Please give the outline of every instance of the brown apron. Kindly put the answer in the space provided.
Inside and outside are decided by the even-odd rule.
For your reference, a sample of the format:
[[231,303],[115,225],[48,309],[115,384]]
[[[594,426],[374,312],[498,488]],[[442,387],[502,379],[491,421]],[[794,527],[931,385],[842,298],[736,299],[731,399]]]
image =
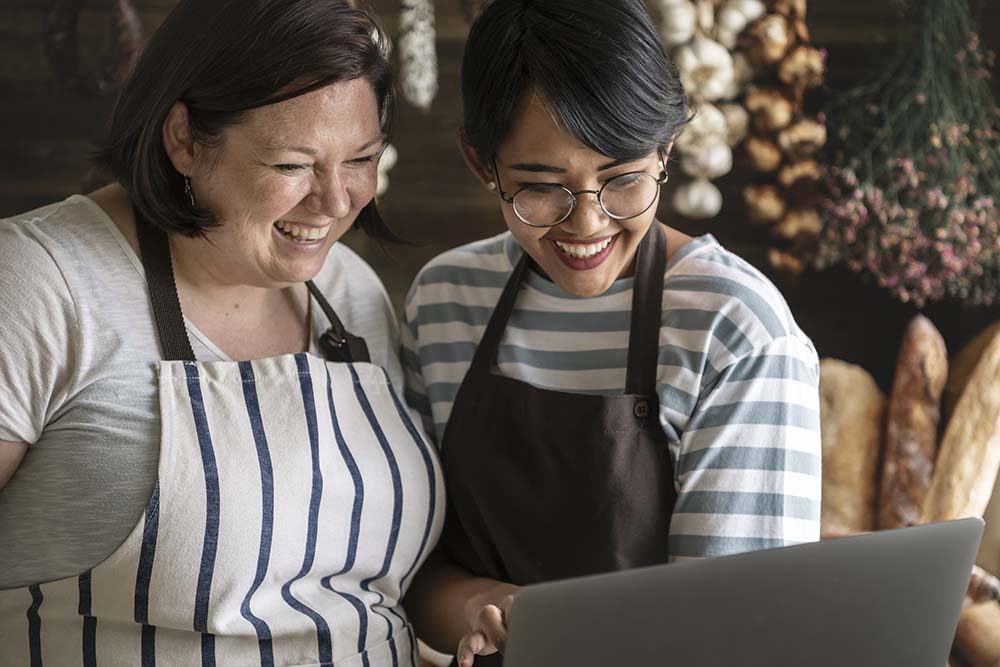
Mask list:
[[[442,459],[450,496],[441,547],[453,560],[476,575],[520,585],[666,562],[670,518],[676,498],[673,470],[666,439],[658,420],[658,397],[655,389],[667,240],[661,225],[655,221],[637,249],[625,394],[604,396],[546,390],[493,373],[500,342],[529,264],[525,253],[506,285],[456,397],[442,442]],[[477,658],[476,666],[501,665],[498,655]]]

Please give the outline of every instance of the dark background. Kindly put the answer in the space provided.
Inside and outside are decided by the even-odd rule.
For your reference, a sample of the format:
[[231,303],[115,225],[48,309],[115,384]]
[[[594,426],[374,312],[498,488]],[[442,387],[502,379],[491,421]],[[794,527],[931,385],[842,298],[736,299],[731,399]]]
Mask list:
[[[413,276],[423,263],[446,248],[504,231],[494,197],[480,186],[467,171],[454,143],[460,116],[458,73],[466,27],[459,0],[436,0],[440,91],[428,115],[401,101],[392,142],[399,150],[399,162],[390,173],[391,186],[379,204],[384,216],[401,234],[420,245],[414,248],[392,248],[386,254],[357,234],[347,238],[378,270],[398,307]],[[102,132],[111,106],[111,96],[75,93],[56,81],[46,60],[42,40],[44,20],[51,3],[40,0],[3,0],[0,16],[0,217],[13,215],[100,185],[101,177],[90,168],[89,155]],[[766,263],[767,233],[745,221],[739,191],[747,173],[739,167],[719,182],[725,196],[724,210],[715,220],[696,222],[682,220],[661,206],[660,219],[692,235],[712,233],[723,245],[760,267],[779,285],[802,328],[811,336],[821,354],[859,363],[869,370],[885,389],[890,385],[901,333],[916,308],[893,301],[887,294],[846,270],[810,271],[795,279],[774,275]],[[850,87],[887,56],[902,24],[890,0],[811,0],[808,21],[814,43],[828,51],[827,96]],[[968,308],[953,303],[931,305],[924,310],[942,332],[952,353],[983,327],[1000,317],[1000,308]],[[80,18],[79,38],[84,62],[96,64],[109,42],[111,0],[89,0]],[[974,3],[984,43],[1000,51],[1000,2]],[[148,36],[174,4],[174,0],[133,0]],[[392,35],[396,35],[398,0],[371,1]]]

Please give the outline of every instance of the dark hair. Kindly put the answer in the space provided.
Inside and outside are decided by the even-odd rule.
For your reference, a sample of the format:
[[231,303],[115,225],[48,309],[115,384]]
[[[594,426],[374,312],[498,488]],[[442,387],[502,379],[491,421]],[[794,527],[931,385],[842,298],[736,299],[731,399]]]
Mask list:
[[689,119],[687,100],[675,67],[668,58],[642,0],[490,0],[484,5],[472,26],[465,48],[461,73],[465,138],[485,163],[494,155],[509,131],[515,112],[524,95],[536,90],[562,125],[593,151],[618,159],[638,159],[669,143]]
[[[378,103],[382,130],[387,134],[394,107],[394,79],[387,60],[388,41],[379,22],[369,10],[354,8],[344,0],[181,0],[153,35],[115,103],[109,133],[95,159],[125,187],[135,207],[151,223],[165,231],[197,237],[220,223],[210,211],[192,204],[184,191],[184,180],[171,163],[162,141],[162,126],[172,106],[179,100],[187,104],[191,133],[200,144],[211,146],[218,144],[222,130],[241,121],[247,111],[290,99],[335,83],[365,78],[372,84]],[[373,200],[360,213],[355,224],[377,240],[398,240],[381,219]]]

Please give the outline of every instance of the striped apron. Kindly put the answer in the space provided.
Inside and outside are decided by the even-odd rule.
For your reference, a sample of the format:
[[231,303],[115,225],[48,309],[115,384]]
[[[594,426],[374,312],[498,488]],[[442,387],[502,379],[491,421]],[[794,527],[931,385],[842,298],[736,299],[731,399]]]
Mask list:
[[142,517],[123,544],[105,560],[81,575],[0,592],[0,665],[276,665],[413,666],[417,663],[414,633],[399,603],[403,593],[440,533],[444,508],[443,485],[437,460],[382,368],[368,362],[363,340],[349,336],[330,309],[331,331],[325,335],[325,348],[340,348],[343,361],[333,362],[302,353],[246,362],[194,362],[184,330],[171,272],[168,284],[152,275],[149,248],[142,247],[164,358],[158,367],[162,426],[158,481]]

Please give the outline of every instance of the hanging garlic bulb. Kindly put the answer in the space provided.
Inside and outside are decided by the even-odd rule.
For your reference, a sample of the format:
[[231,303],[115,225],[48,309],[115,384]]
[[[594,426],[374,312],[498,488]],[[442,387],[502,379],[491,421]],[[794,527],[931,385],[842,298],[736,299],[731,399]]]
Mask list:
[[722,195],[716,186],[706,179],[697,179],[681,185],[675,189],[672,200],[673,208],[682,215],[690,219],[705,219],[713,217],[719,213],[722,203]]
[[395,147],[388,143],[383,150],[377,166],[377,178],[376,197],[380,197],[384,195],[389,185],[388,172],[396,165],[398,158],[398,153]]
[[735,76],[732,56],[727,48],[716,42],[705,37],[695,37],[693,41],[677,49],[674,55],[674,59],[686,91],[694,97],[710,101],[720,100],[730,87]]
[[400,36],[398,41],[401,75],[401,87],[405,99],[418,108],[428,112],[438,90],[438,68],[435,43],[435,25],[433,0],[402,0],[399,21]]
[[681,161],[682,170],[687,174],[695,178],[703,178],[712,179],[717,178],[727,173],[732,169],[733,161],[733,155],[730,146],[721,141],[702,148],[695,152],[685,155]]
[[718,107],[725,119],[727,128],[726,133],[726,142],[730,147],[734,147],[742,141],[747,134],[749,126],[749,114],[743,105],[736,103],[726,103]]
[[661,24],[660,33],[665,46],[671,48],[687,42],[694,36],[696,24],[696,8],[689,0],[661,0],[660,7]]
[[755,21],[766,13],[767,9],[766,5],[760,0],[728,0],[726,6],[737,10],[746,17],[747,24],[751,23]]
[[710,103],[700,103],[694,109],[695,113],[694,118],[688,123],[675,141],[675,145],[678,151],[685,155],[696,153],[707,147],[725,140],[727,129],[725,117],[719,109]]

